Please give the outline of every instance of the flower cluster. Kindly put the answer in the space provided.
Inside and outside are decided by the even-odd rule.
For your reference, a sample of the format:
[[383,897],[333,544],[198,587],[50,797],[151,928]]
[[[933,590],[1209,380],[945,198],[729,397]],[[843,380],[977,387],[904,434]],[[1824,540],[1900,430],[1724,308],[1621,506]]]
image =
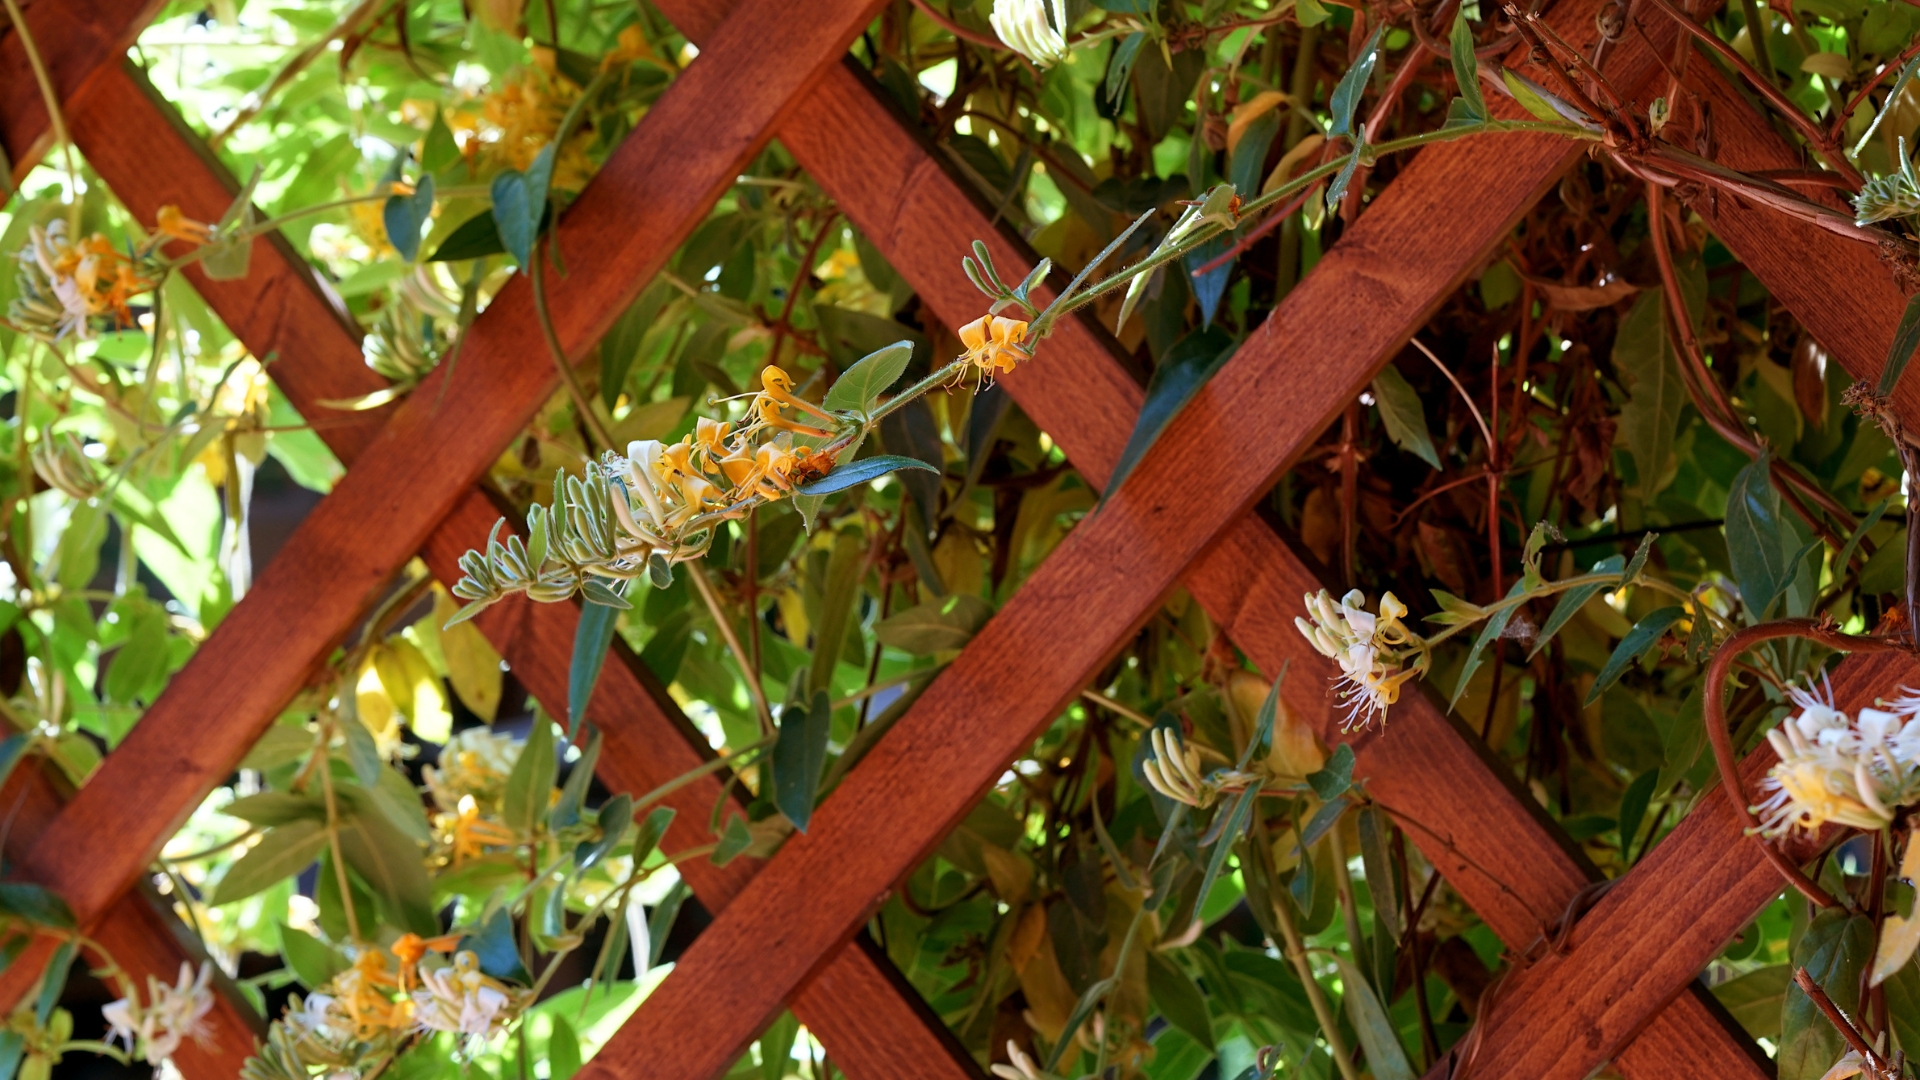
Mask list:
[[[645,574],[654,560],[669,565],[701,557],[712,539],[711,523],[744,513],[750,506],[787,497],[802,485],[826,475],[834,466],[834,451],[797,440],[826,441],[844,433],[847,421],[796,395],[791,377],[777,366],[769,366],[740,423],[700,417],[693,433],[670,445],[656,440],[630,442],[625,458],[611,455],[584,477],[556,477],[554,507],[528,510],[528,539],[491,540],[486,552],[470,551],[460,562],[465,575],[451,591],[469,602],[468,614],[513,592],[524,592],[537,601],[562,601],[587,588],[590,578],[629,579]],[[800,416],[820,422],[824,427],[804,422]]]
[[1406,668],[1400,650],[1416,641],[1416,635],[1400,621],[1408,609],[1390,592],[1383,594],[1377,614],[1366,611],[1364,594],[1357,590],[1349,591],[1336,605],[1326,590],[1303,598],[1311,620],[1295,617],[1296,628],[1324,655],[1336,661],[1341,668],[1337,696],[1347,704],[1346,728],[1369,723],[1396,701],[1402,685],[1416,674],[1418,669]]
[[131,1054],[157,1066],[170,1059],[187,1038],[202,1039],[209,1033],[204,1020],[215,1004],[209,984],[212,966],[203,962],[197,975],[189,964],[182,962],[177,985],[168,986],[149,975],[147,1001],[143,1006],[135,992],[102,1007],[102,1014],[109,1027],[108,1043],[121,1042]]
[[1795,687],[1789,693],[1799,711],[1767,734],[1780,759],[1761,786],[1769,796],[1753,809],[1762,817],[1762,832],[1779,836],[1796,827],[1812,830],[1831,823],[1871,830],[1890,825],[1898,808],[1920,803],[1920,696],[1910,692],[1883,708],[1863,708],[1854,717],[1834,707],[1829,686],[1819,690]]
[[1204,774],[1200,753],[1170,728],[1157,726],[1148,735],[1153,754],[1141,766],[1150,786],[1167,797],[1197,808],[1209,806],[1224,792],[1243,790],[1250,787],[1264,787],[1270,778],[1262,772],[1225,768]]
[[361,949],[350,966],[302,998],[295,998],[269,1040],[269,1051],[279,1062],[252,1061],[247,1076],[304,1075],[307,1066],[323,1066],[334,1075],[355,1076],[357,1062],[379,1059],[415,1033],[448,1032],[464,1036],[491,1037],[509,1024],[530,1001],[530,991],[508,985],[480,971],[475,953],[457,950],[459,934],[426,939],[409,932],[387,949],[372,947]]
[[[476,176],[507,168],[524,172],[558,132],[566,113],[579,96],[581,88],[558,71],[556,56],[550,48],[535,48],[532,54],[533,64],[483,97],[478,113],[448,111],[444,114]],[[584,129],[575,131],[557,153],[551,180],[556,189],[575,192],[583,187],[596,168],[587,151],[592,141],[592,132]]]
[[49,343],[69,337],[88,339],[99,329],[119,329],[132,326],[131,298],[152,289],[158,281],[158,269],[153,260],[153,245],[142,251],[120,252],[99,232],[77,241],[69,237],[64,219],[31,228],[27,245],[15,256],[19,264],[16,298],[9,305],[8,318],[15,328]]
[[522,745],[509,736],[498,735],[485,728],[472,728],[452,736],[440,753],[440,764],[423,768],[423,776],[438,812],[434,816],[435,832],[448,864],[454,866],[483,854],[488,847],[512,846],[518,840],[510,828],[496,819],[504,794],[505,784]]

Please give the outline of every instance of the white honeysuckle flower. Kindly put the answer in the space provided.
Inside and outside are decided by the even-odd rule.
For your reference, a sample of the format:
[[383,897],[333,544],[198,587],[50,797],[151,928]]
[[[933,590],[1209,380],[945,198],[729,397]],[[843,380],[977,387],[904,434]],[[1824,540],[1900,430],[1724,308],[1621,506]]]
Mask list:
[[1304,604],[1311,619],[1295,618],[1296,627],[1317,650],[1340,665],[1342,675],[1336,682],[1339,698],[1347,704],[1345,727],[1363,726],[1384,713],[1396,701],[1402,685],[1416,673],[1403,667],[1399,649],[1415,638],[1401,621],[1408,609],[1390,592],[1383,594],[1378,612],[1366,611],[1364,593],[1351,589],[1336,605],[1326,590],[1304,596]]
[[1028,1055],[1013,1041],[1009,1039],[1007,1047],[1010,1064],[995,1064],[990,1067],[992,1074],[1002,1080],[1041,1080],[1048,1075],[1042,1072],[1035,1061]]
[[1763,801],[1752,809],[1761,816],[1761,832],[1778,836],[1796,827],[1812,830],[1832,822],[1869,831],[1890,825],[1899,809],[1920,802],[1920,697],[1908,691],[1885,708],[1867,707],[1850,716],[1835,706],[1830,684],[1817,688],[1790,687],[1789,698],[1798,711],[1766,735],[1780,759],[1762,783]]
[[421,1029],[485,1037],[495,1033],[512,1019],[513,999],[504,985],[479,971],[476,954],[464,951],[457,954],[452,964],[437,970],[420,971],[422,987],[412,992],[416,1021]]
[[1001,41],[1041,68],[1046,68],[1065,60],[1069,51],[1064,35],[1068,24],[1065,0],[1053,0],[1053,23],[1049,22],[1046,0],[995,0],[989,21]]
[[[627,450],[628,467],[625,476],[628,488],[639,496],[656,530],[664,530],[668,515],[657,489],[658,464],[665,450],[664,444],[658,440],[636,440],[629,444]],[[635,535],[645,537],[645,533],[632,526],[631,517],[623,521]],[[616,513],[620,513],[620,502],[615,502]]]
[[170,986],[148,977],[148,1003],[144,1008],[133,994],[102,1007],[102,1014],[109,1026],[108,1043],[122,1042],[132,1054],[158,1066],[170,1059],[187,1038],[202,1039],[208,1034],[204,1020],[214,1005],[210,984],[212,965],[203,963],[197,975],[189,963],[182,962],[177,985]]

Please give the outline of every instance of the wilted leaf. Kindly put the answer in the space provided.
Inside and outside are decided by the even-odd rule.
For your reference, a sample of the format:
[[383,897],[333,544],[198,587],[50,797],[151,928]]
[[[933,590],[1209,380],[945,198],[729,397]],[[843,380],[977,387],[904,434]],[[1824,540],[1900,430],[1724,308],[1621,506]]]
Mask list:
[[875,637],[883,644],[912,654],[923,655],[963,648],[993,614],[993,608],[985,600],[970,594],[955,594],[945,598],[927,602],[888,617],[873,626]]

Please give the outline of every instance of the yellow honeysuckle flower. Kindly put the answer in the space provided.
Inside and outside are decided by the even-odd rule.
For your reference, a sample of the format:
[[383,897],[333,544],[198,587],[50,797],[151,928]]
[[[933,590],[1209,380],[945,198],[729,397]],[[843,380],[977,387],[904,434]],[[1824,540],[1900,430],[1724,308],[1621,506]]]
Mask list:
[[178,206],[169,204],[160,208],[156,217],[156,227],[159,232],[174,239],[197,245],[208,243],[212,237],[212,228],[206,224],[187,218]]
[[1020,346],[1024,341],[1030,324],[1020,320],[988,315],[960,327],[957,333],[966,349],[964,358],[988,375],[1013,371],[1020,361],[1028,359],[1030,354]]

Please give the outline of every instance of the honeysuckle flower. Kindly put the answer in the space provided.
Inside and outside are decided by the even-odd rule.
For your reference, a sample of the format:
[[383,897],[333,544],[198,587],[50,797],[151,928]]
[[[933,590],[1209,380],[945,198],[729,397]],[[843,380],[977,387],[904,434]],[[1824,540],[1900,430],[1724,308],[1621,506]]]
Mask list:
[[417,1024],[421,1031],[441,1031],[477,1036],[492,1035],[512,1019],[515,997],[506,986],[481,972],[475,954],[469,951],[456,953],[452,965],[435,970],[422,970],[421,988],[411,992]]
[[170,986],[148,976],[148,1003],[143,1007],[134,993],[102,1007],[102,1014],[109,1026],[108,1043],[121,1042],[133,1054],[157,1066],[170,1059],[187,1038],[202,1039],[208,1034],[204,1020],[214,1005],[210,987],[211,965],[203,963],[197,975],[190,964],[182,962],[177,985]]
[[1338,696],[1347,704],[1346,729],[1369,723],[1396,701],[1402,685],[1417,672],[1404,668],[1399,650],[1414,641],[1414,634],[1401,621],[1408,609],[1390,592],[1383,594],[1377,614],[1365,610],[1365,595],[1358,590],[1349,591],[1336,606],[1326,589],[1303,598],[1311,620],[1295,617],[1296,628],[1324,655],[1336,661],[1341,669]]
[[436,806],[443,812],[456,813],[469,800],[491,807],[503,796],[506,782],[518,757],[522,744],[510,736],[495,733],[484,727],[475,727],[454,734],[440,750],[438,764],[425,766],[422,772]]
[[1766,736],[1780,759],[1762,783],[1763,801],[1753,809],[1761,816],[1761,832],[1779,836],[1796,827],[1813,830],[1831,822],[1872,831],[1892,823],[1897,809],[1920,802],[1920,773],[1915,752],[1920,746],[1920,698],[1910,692],[1894,701],[1892,709],[1864,708],[1852,717],[1834,706],[1829,685],[1818,689],[1793,687],[1788,694],[1797,711]]
[[959,327],[958,335],[966,349],[963,357],[988,376],[1013,371],[1019,362],[1028,358],[1029,354],[1019,346],[1024,342],[1029,324],[1015,319],[989,315]]
[[1051,1075],[1041,1070],[1036,1062],[1020,1048],[1016,1042],[1008,1040],[1007,1047],[1010,1064],[995,1064],[990,1067],[991,1073],[1002,1080],[1047,1080]]
[[1148,734],[1153,754],[1142,763],[1142,770],[1147,780],[1154,789],[1167,797],[1197,808],[1210,805],[1218,791],[1204,778],[1202,762],[1197,751],[1184,743],[1177,733],[1166,727],[1156,727]]
[[995,0],[989,19],[990,24],[1001,41],[1039,67],[1047,68],[1066,59],[1069,51],[1064,32],[1068,25],[1065,0],[1052,0],[1053,21],[1049,24],[1046,0]]
[[207,244],[212,238],[212,226],[187,218],[178,206],[169,204],[160,208],[156,216],[156,230],[162,234],[174,239],[197,245]]
[[366,948],[361,950],[350,967],[333,978],[330,985],[357,1041],[372,1041],[387,1032],[403,1030],[411,1025],[413,1003],[405,998],[395,999],[393,995],[400,987],[399,974],[388,971],[385,951],[377,948]]
[[443,828],[447,838],[448,852],[451,865],[458,866],[468,859],[480,857],[488,846],[500,847],[512,846],[517,840],[511,829],[500,823],[485,819],[473,797],[469,795],[460,800],[457,813],[453,815],[442,815]]
[[[629,443],[626,456],[627,466],[624,475],[627,482],[626,489],[638,495],[655,529],[664,531],[667,513],[656,484],[658,464],[665,450],[664,444],[657,440],[641,440]],[[624,505],[617,499],[614,504],[616,516],[622,516],[622,524],[636,535],[645,536],[634,524],[630,516],[624,516]]]

